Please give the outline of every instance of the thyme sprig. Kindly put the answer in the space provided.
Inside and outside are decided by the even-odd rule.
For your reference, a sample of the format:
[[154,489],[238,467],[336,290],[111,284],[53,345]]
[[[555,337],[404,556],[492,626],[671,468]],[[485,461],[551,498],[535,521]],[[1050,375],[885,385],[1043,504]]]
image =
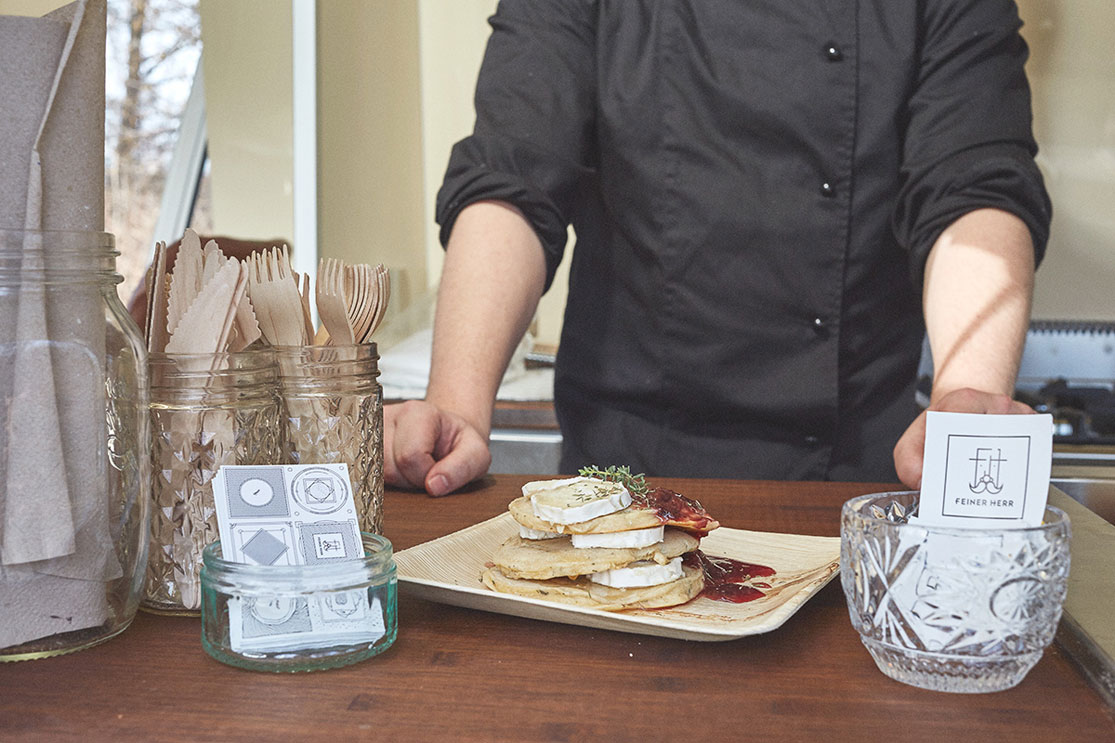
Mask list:
[[610,482],[616,482],[621,484],[633,495],[645,495],[648,491],[644,473],[632,474],[628,466],[619,466],[611,465],[606,468],[602,469],[593,464],[580,469],[579,474],[584,477],[590,477]]

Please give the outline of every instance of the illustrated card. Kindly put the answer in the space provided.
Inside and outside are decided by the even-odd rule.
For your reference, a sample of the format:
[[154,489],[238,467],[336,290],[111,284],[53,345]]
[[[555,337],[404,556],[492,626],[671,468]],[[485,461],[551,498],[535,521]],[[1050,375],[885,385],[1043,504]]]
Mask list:
[[1045,510],[1051,470],[1053,422],[1051,415],[995,415],[928,412],[920,504],[917,518],[910,520],[925,525],[1008,528],[1040,525]]
[[342,463],[322,465],[243,465],[221,467],[214,480],[213,491],[224,560],[259,565],[285,565],[318,564],[363,556],[356,511],[347,465]]
[[330,592],[309,596],[271,596],[229,600],[230,647],[237,652],[256,650],[271,651],[294,650],[374,642],[386,633],[380,597],[373,595],[369,604],[369,591],[363,589],[340,592]]

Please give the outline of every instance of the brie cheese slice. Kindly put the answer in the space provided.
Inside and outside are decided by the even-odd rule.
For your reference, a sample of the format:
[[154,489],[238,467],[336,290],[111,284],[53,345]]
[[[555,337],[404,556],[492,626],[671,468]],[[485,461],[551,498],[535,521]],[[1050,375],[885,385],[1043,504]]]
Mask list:
[[589,576],[590,581],[616,588],[624,588],[643,587],[663,584],[683,577],[682,557],[675,557],[664,566],[649,560],[637,561],[625,567],[594,573]]
[[653,545],[663,540],[665,525],[655,527],[608,533],[576,534],[571,535],[572,546],[576,548],[635,548]]
[[531,482],[523,486],[522,493],[530,498],[532,510],[538,518],[556,524],[567,524],[578,523],[622,510],[632,503],[631,495],[622,484],[586,477],[577,477],[569,479]]
[[528,528],[520,525],[519,528],[519,534],[521,538],[529,540],[541,540],[557,538],[565,535],[559,533]]

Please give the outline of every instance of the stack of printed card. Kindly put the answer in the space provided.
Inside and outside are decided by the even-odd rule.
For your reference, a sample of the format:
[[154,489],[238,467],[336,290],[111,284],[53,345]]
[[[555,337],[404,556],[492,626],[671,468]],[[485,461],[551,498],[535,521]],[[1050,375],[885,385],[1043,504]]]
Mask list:
[[[223,466],[214,481],[214,495],[224,560],[260,566],[321,566],[336,565],[364,557],[347,465],[343,464],[318,465]],[[385,634],[383,611],[379,598],[366,588],[307,592],[304,585],[275,585],[275,592],[232,597],[229,602],[230,646],[235,651],[282,651],[372,642]]]

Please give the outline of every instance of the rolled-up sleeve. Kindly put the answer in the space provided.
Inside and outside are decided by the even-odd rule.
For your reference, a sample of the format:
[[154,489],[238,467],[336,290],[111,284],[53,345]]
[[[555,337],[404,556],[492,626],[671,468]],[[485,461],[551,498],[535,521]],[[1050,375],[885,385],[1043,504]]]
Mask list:
[[580,188],[593,171],[595,158],[593,140],[595,85],[594,3],[587,0],[502,0],[490,22],[493,30],[487,46],[475,96],[476,120],[473,134],[454,145],[443,183],[437,197],[436,214],[442,244],[446,244],[457,216],[464,207],[479,200],[503,200],[518,207],[533,226],[542,243],[547,264],[546,287],[550,286],[564,250],[571,211]]
[[1019,33],[1021,23],[1012,0],[946,0],[926,3],[920,54],[920,75],[913,85],[906,121],[901,186],[892,222],[898,242],[910,251],[910,272],[916,286],[921,286],[926,258],[938,236],[949,224],[973,209],[991,207],[1013,213],[1025,222],[1032,234],[1036,263],[1042,259],[1049,232],[1051,204],[1034,157],[1038,149],[1031,130],[1031,96],[1024,69],[1028,48]]

